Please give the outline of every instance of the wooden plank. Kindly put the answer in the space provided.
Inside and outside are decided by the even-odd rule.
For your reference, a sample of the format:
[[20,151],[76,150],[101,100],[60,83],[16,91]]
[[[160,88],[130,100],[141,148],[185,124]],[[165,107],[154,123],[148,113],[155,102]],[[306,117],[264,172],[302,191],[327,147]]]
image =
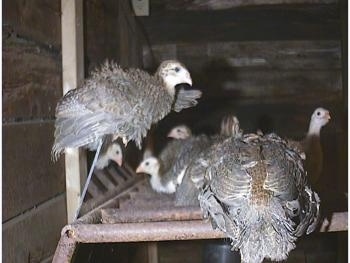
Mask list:
[[2,261],[5,262],[21,263],[26,262],[40,262],[53,254],[57,245],[62,227],[66,224],[66,216],[65,195],[63,194],[34,208],[26,213],[15,218],[7,222],[2,225],[3,244],[2,255]]
[[7,0],[3,2],[3,25],[10,27],[14,34],[30,39],[50,47],[53,46],[59,50],[61,43],[60,29],[61,13],[59,1],[43,0],[33,0],[29,2],[17,0]]
[[149,242],[147,243],[148,259],[148,263],[157,263],[159,262],[158,257],[158,243],[156,242]]
[[56,52],[52,52],[39,46],[33,42],[12,38],[3,42],[3,45],[3,106],[3,121],[23,120],[28,119],[53,118],[55,109],[56,103],[61,96],[61,68],[60,55]]
[[339,98],[342,96],[341,71],[336,69],[322,70],[307,70],[307,74],[305,70],[283,70],[255,69],[238,69],[228,68],[227,70],[219,69],[217,70],[208,68],[198,75],[192,79],[197,79],[195,86],[203,91],[203,99],[226,98],[230,97],[236,99],[245,99],[250,98],[255,100],[259,99],[268,99],[277,101],[283,99],[291,102],[302,99],[305,101],[321,100],[323,98]]
[[[62,56],[63,78],[63,89],[64,93],[79,86],[84,77],[84,69],[83,26],[83,5],[82,0],[71,1],[69,0],[61,0],[62,18]],[[70,149],[66,151],[65,159],[66,171],[67,210],[68,222],[71,222],[74,218],[80,199],[82,185],[87,175],[86,162],[86,154],[76,149]]]
[[102,0],[97,1],[95,0],[90,0],[88,1],[83,1],[84,9],[84,17],[85,59],[86,69],[88,73],[97,66],[104,62],[105,59],[119,61],[121,55],[118,51],[120,45],[118,17],[118,1]]
[[183,0],[178,1],[166,0],[157,0],[152,2],[152,4],[159,5],[166,9],[173,10],[218,10],[227,9],[245,6],[264,5],[290,4],[327,4],[332,3],[336,4],[338,0],[243,0],[245,1],[239,0],[221,0],[217,1],[209,0],[197,0],[193,1]]
[[[181,61],[192,71],[198,71],[216,66],[223,69],[231,67],[234,69],[247,68],[253,69],[266,68],[274,70],[317,69],[339,69],[342,67],[341,62],[342,54],[340,41],[316,41],[301,40],[297,41],[235,41],[185,44],[181,43],[175,44],[160,44],[151,46],[152,54],[157,61],[162,61],[168,59],[178,58]],[[146,64],[150,60],[147,56],[149,56],[148,47],[144,47],[146,58]],[[150,63],[147,64],[150,68]]]
[[51,147],[53,143],[53,135],[54,129],[53,121],[34,122],[7,124],[3,125],[3,182],[4,186],[3,191],[3,221],[6,221],[23,212],[39,204],[60,193],[64,192],[64,164],[62,160],[55,163],[51,162]]
[[151,15],[148,17],[140,17],[140,21],[144,23],[150,43],[154,44],[163,43],[177,43],[182,42],[191,43],[195,43],[218,41],[241,41],[245,40],[249,41],[260,40],[298,40],[302,39],[311,40],[331,40],[340,39],[340,22],[338,6],[335,4],[315,4],[313,5],[284,5],[244,7],[230,10],[210,11],[186,11],[188,12],[176,11],[158,12],[151,10]]

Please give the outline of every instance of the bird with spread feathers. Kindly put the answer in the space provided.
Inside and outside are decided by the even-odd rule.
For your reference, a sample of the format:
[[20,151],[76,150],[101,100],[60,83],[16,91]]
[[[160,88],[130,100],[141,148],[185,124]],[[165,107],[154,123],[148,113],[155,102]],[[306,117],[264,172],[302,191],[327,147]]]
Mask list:
[[254,134],[246,134],[242,136],[234,136],[221,140],[214,144],[203,153],[191,165],[187,170],[195,170],[191,174],[192,181],[200,191],[199,202],[205,216],[210,218],[214,228],[218,228],[226,234],[231,240],[233,249],[239,249],[243,263],[260,263],[266,258],[276,261],[286,260],[289,252],[294,248],[297,238],[305,233],[309,234],[315,229],[319,220],[319,207],[320,201],[317,193],[311,190],[306,181],[306,173],[303,167],[302,159],[299,153],[288,147],[287,142],[275,134],[260,135]]
[[170,60],[162,62],[153,76],[144,71],[132,68],[127,70],[122,69],[117,63],[107,62],[91,74],[81,87],[70,91],[58,102],[56,109],[56,116],[54,137],[55,138],[52,150],[53,159],[56,160],[65,148],[87,147],[91,150],[96,150],[105,136],[112,135],[117,138],[122,138],[124,145],[132,139],[140,149],[142,139],[153,124],[165,117],[172,110],[178,112],[183,109],[195,106],[202,93],[198,90],[188,90],[181,88],[178,92],[175,88],[176,85],[184,83],[192,85],[190,74],[183,64],[174,60]]

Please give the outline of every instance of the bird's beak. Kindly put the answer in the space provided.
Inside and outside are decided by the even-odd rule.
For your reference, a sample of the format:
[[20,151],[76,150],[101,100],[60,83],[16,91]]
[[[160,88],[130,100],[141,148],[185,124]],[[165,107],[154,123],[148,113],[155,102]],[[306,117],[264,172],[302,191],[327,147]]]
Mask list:
[[136,173],[142,173],[143,171],[142,167],[140,166],[138,166],[136,170]]
[[192,80],[189,72],[187,71],[185,71],[183,75],[183,79],[182,83],[185,83],[190,85],[191,87],[192,85]]
[[186,76],[186,82],[184,83],[190,84],[188,85],[192,86],[192,80],[189,73],[187,73]]
[[326,117],[327,120],[330,120],[331,118],[331,117],[329,112],[327,112],[325,117]]
[[174,138],[175,133],[176,132],[172,130],[172,131],[169,132],[167,136],[167,137],[172,138]]
[[117,158],[113,160],[119,165],[117,166],[120,166],[121,168],[122,164],[122,160],[123,159]]

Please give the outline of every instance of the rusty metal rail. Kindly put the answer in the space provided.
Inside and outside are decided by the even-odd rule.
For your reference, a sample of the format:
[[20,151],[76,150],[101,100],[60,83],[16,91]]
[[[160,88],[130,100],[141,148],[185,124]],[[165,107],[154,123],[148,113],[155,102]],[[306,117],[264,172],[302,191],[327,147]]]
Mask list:
[[[78,243],[132,242],[151,241],[179,240],[202,239],[214,239],[226,237],[221,231],[214,230],[209,222],[203,219],[200,207],[174,207],[174,196],[155,193],[151,188],[148,181],[137,175],[135,175],[129,167],[115,170],[107,170],[106,175],[98,173],[98,178],[103,184],[104,189],[110,189],[102,193],[110,198],[100,205],[101,200],[105,200],[105,197],[97,196],[95,200],[89,200],[89,204],[96,207],[70,225],[65,226],[62,230],[61,237],[53,259],[54,263],[70,262],[73,256]],[[333,213],[329,221],[324,219],[319,230],[323,232],[342,231],[347,231],[348,212]],[[119,184],[113,183],[115,188],[111,187],[109,180],[111,178]],[[100,191],[94,185],[95,193]],[[109,197],[112,191],[114,192],[114,197]],[[119,173],[122,173],[120,178],[117,177]],[[113,172],[113,177],[109,176]]]

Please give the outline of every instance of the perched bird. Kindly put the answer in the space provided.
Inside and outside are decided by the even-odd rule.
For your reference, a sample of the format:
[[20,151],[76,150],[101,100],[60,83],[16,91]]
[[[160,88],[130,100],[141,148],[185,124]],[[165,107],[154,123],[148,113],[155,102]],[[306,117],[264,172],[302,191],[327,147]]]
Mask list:
[[193,162],[188,169],[195,169],[196,173],[192,174],[191,179],[200,191],[199,198],[200,205],[205,215],[210,218],[214,228],[218,228],[226,234],[231,240],[233,249],[239,249],[243,263],[260,263],[266,258],[276,261],[286,260],[289,252],[294,248],[297,238],[305,233],[309,234],[315,229],[319,218],[319,207],[320,201],[317,193],[311,190],[307,184],[306,174],[304,170],[301,156],[288,146],[286,142],[275,134],[260,135],[254,134],[246,134],[240,137],[230,137],[212,145]]
[[161,152],[157,158],[153,156],[144,159],[137,168],[136,173],[146,173],[150,175],[150,183],[153,189],[158,192],[173,193],[176,191],[177,186],[181,184],[184,175],[188,164],[198,153],[202,147],[209,143],[209,139],[204,135],[196,137],[192,137],[181,140],[174,140],[168,143],[164,149]]
[[320,138],[320,134],[322,127],[326,125],[329,121],[331,119],[329,111],[325,109],[320,107],[315,110],[312,115],[310,120],[309,127],[306,137],[301,141],[295,141],[289,140],[288,142],[290,146],[299,150],[300,151],[305,153],[306,157],[305,163],[306,167],[306,171],[308,172],[308,177],[312,186],[315,186],[318,182],[320,178],[323,166],[323,155]]
[[101,170],[109,165],[110,161],[114,161],[115,162],[120,166],[122,166],[122,162],[123,158],[122,149],[119,143],[115,141],[114,141],[110,143],[105,151],[101,150],[101,152],[96,163],[96,168]]
[[185,139],[191,136],[192,136],[192,134],[191,130],[188,126],[184,125],[178,125],[180,126],[175,126],[175,127],[171,129],[167,136],[168,137],[176,139]]
[[190,74],[183,64],[174,60],[170,60],[162,62],[153,76],[139,69],[133,69],[123,70],[118,64],[107,62],[99,69],[93,72],[90,78],[85,81],[82,87],[69,91],[58,103],[56,108],[55,139],[52,151],[53,160],[57,159],[62,151],[67,147],[75,148],[84,146],[95,151],[106,135],[113,135],[118,138],[122,138],[124,145],[132,139],[140,149],[142,139],[153,124],[165,117],[172,109],[176,111],[195,106],[202,93],[198,90],[189,90],[181,89],[177,91],[174,86],[183,83],[192,84]]

